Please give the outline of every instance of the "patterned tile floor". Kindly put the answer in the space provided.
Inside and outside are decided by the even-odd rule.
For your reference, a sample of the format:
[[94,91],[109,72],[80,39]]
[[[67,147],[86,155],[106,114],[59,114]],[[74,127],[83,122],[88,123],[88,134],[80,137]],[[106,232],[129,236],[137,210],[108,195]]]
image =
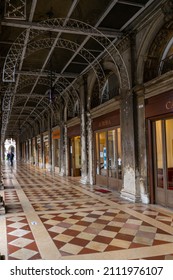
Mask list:
[[2,167],[4,185],[5,189],[0,191],[3,196],[6,204],[6,214],[0,216],[0,252],[6,256],[6,259],[13,260],[59,259],[150,259],[173,260],[173,210],[168,209],[154,205],[135,204],[120,198],[118,193],[112,192],[102,193],[97,190],[101,187],[86,185],[88,186],[81,185],[79,178],[64,178],[25,164],[18,165],[14,164],[13,169],[7,164]]

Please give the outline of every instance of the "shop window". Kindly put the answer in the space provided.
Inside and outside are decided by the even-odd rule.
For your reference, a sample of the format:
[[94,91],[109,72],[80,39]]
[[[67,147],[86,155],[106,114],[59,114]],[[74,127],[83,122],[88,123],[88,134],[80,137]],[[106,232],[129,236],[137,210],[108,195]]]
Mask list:
[[120,128],[116,128],[114,129],[96,133],[96,175],[100,175],[102,176],[120,179],[122,178],[122,174],[121,155],[121,132]]

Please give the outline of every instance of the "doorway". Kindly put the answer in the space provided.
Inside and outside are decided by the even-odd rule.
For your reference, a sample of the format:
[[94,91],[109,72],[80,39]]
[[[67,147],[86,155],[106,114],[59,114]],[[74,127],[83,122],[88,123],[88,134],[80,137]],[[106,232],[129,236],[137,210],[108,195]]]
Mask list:
[[153,144],[153,153],[154,165],[153,163],[154,171],[154,194],[156,203],[168,207],[173,207],[173,118],[161,119],[153,121],[152,123],[153,141],[152,146]]
[[101,131],[99,131],[95,133],[96,152],[95,160],[96,178],[96,184],[103,186],[105,186],[118,190],[120,190],[121,186],[122,173],[121,154],[121,132],[120,127],[115,127],[117,128],[108,129]]
[[79,176],[81,176],[81,138],[80,136],[76,136],[69,139],[70,156],[70,159],[69,164],[70,162],[69,171],[69,175],[74,177]]

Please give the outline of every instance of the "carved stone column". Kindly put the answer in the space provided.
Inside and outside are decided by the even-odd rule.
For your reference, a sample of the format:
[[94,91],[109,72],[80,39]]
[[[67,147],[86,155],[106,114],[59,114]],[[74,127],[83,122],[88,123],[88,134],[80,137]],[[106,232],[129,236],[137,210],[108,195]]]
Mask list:
[[95,183],[94,180],[94,159],[93,161],[94,154],[93,141],[93,137],[92,122],[91,115],[88,111],[87,116],[87,124],[88,138],[87,136],[88,142],[88,180],[91,185],[93,185]]
[[59,174],[60,176],[64,176],[66,173],[65,155],[65,140],[64,142],[65,136],[65,132],[67,129],[67,128],[65,129],[64,114],[64,106],[62,106],[64,105],[60,106],[60,170]]
[[[0,214],[5,214],[5,204],[2,196],[0,194]],[[1,163],[1,158],[0,161],[0,188],[1,190],[5,188],[4,187],[2,180],[2,176]],[[1,98],[0,101],[0,129],[1,131],[2,123],[2,118],[1,103]],[[0,136],[0,147],[2,150],[1,137],[1,133]]]
[[140,201],[140,192],[138,187],[137,186],[137,180],[135,180],[139,177],[138,170],[136,164],[136,155],[135,136],[135,132],[134,109],[134,98],[133,93],[127,90],[123,89],[122,88],[121,95],[122,99],[121,100],[121,124],[122,140],[123,172],[123,187],[121,191],[121,196],[136,202]]
[[25,162],[28,163],[28,142],[29,141],[25,140]]
[[136,86],[135,90],[137,102],[137,126],[138,136],[137,140],[138,150],[138,159],[137,157],[139,172],[139,185],[141,200],[144,203],[148,204],[149,202],[149,192],[147,184],[147,157],[146,138],[146,134],[145,115],[145,101],[144,96],[145,98],[144,92],[144,88],[141,86]]
[[[0,160],[0,190],[4,189],[3,178],[2,169],[1,171],[2,160]],[[0,140],[1,150],[2,152],[2,145],[4,144],[1,144],[1,134],[0,136]],[[0,198],[1,200],[1,195]],[[2,154],[3,153],[1,153],[1,154]],[[2,155],[1,156],[2,158]]]
[[80,116],[81,120],[81,183],[86,184],[88,181],[88,170],[87,161],[88,163],[87,157],[88,159],[87,152],[87,136],[86,111],[86,105],[87,87],[87,80],[88,79],[84,78],[83,85],[81,85],[80,93],[81,105],[81,112]]
[[68,151],[68,140],[67,129],[67,125],[64,121],[64,171],[65,169],[64,175],[68,175],[69,173],[69,164],[68,160],[69,162]]
[[38,152],[38,148],[37,139],[37,135],[35,138],[35,153],[36,155],[35,164],[37,167],[39,163]]
[[45,164],[44,159],[44,144],[43,137],[43,133],[40,134],[40,138],[41,152],[41,168],[43,169]]
[[[2,160],[4,157],[2,153],[3,149],[2,147],[4,144],[5,143],[1,143],[1,133],[0,134],[0,146],[1,150],[0,159],[0,190],[4,189],[3,178],[1,167],[2,163]],[[0,100],[0,130],[1,132],[2,123],[2,110],[1,101],[1,97]],[[0,197],[0,201],[2,199],[1,195]]]
[[48,135],[49,151],[49,166],[48,170],[51,171],[52,171],[52,118],[51,111],[48,117]]

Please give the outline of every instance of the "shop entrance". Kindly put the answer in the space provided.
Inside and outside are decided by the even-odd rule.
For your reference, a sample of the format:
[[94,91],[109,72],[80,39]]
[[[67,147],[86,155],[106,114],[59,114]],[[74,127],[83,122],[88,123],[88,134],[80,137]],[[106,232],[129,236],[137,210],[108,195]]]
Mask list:
[[70,145],[69,144],[70,150],[70,163],[69,170],[70,176],[74,176],[73,177],[77,176],[81,176],[81,140],[80,136],[76,136],[69,139]]
[[122,173],[121,156],[121,134],[120,127],[116,127],[116,128],[109,129],[101,131],[99,131],[95,133],[96,146],[96,161],[95,159],[96,165],[95,163],[96,171],[96,184],[103,186],[105,186],[116,189],[116,190],[120,190],[121,186]]
[[157,120],[152,122],[153,139],[153,143],[154,173],[154,188],[155,202],[164,206],[169,207],[173,207],[173,117],[168,119],[163,119]]

